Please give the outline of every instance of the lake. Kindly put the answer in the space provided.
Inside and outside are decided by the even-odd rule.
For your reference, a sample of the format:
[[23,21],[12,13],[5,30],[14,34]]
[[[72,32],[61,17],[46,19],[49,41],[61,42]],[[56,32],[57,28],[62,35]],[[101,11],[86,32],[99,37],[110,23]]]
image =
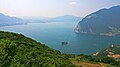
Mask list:
[[[48,23],[31,23],[24,25],[20,25],[10,26],[0,27],[0,30],[5,31],[9,31],[19,33],[26,35],[26,36],[34,39],[52,48],[60,51],[64,53],[77,54],[92,54],[96,52],[112,45],[113,44],[120,44],[120,38],[118,37],[114,37],[102,36],[92,35],[82,34],[78,34],[74,32],[74,29],[78,22],[52,22]],[[60,43],[64,42],[64,41],[69,43],[67,45],[63,45]]]

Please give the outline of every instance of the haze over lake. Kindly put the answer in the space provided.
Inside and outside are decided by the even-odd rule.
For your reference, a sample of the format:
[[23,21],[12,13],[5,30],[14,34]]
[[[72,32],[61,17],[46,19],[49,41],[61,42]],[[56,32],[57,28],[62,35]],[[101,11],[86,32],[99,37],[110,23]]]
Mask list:
[[[59,50],[64,53],[79,54],[83,54],[81,53],[88,54],[92,54],[96,52],[113,44],[120,44],[120,39],[119,37],[115,37],[101,36],[92,35],[84,34],[78,34],[74,32],[74,29],[78,22],[51,22],[49,23],[29,23],[25,25],[20,25],[8,26],[0,27],[0,30],[6,31],[10,31],[20,33],[32,38],[42,43],[43,43],[48,46],[57,50]],[[64,41],[69,43],[66,45],[62,45],[61,42],[65,42]]]

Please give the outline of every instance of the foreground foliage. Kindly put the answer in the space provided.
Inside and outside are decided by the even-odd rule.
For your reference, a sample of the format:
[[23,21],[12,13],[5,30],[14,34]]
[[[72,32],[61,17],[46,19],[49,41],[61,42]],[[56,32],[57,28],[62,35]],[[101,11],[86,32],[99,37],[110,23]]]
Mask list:
[[19,34],[8,32],[6,32],[0,31],[0,67],[2,66],[3,67],[73,67],[75,66],[71,64],[71,63],[66,56],[66,55],[60,53],[60,51],[54,50],[53,49],[46,46],[45,45],[35,41],[36,40],[33,40],[30,38],[23,36],[25,35]]

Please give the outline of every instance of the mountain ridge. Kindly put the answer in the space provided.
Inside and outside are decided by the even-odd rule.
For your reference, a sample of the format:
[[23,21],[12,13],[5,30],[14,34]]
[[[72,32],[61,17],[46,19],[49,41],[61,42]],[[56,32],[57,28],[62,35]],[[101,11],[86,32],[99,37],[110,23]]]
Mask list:
[[0,26],[6,26],[17,25],[26,24],[26,21],[23,20],[19,18],[11,16],[6,15],[2,13],[0,13]]
[[39,17],[20,17],[23,19],[27,20],[31,22],[43,23],[50,22],[76,22],[80,21],[82,17],[70,15],[62,15],[64,16],[51,17],[41,17],[43,16]]
[[120,29],[119,31],[120,25],[120,17],[119,19],[120,15],[120,11],[119,13],[120,9],[120,6],[114,6],[108,9],[105,8],[97,11],[88,15],[81,20],[78,24],[75,29],[76,32],[83,33],[91,34],[100,35],[115,36],[119,36],[120,34]]

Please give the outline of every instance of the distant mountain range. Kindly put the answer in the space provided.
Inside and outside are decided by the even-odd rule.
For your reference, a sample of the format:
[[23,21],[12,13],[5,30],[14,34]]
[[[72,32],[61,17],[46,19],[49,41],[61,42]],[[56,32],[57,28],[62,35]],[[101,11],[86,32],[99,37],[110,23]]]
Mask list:
[[25,21],[21,19],[16,17],[12,17],[5,15],[1,13],[0,14],[0,26],[6,26],[15,25],[26,24],[26,22]]
[[119,36],[120,34],[120,6],[115,6],[113,7],[112,7],[108,9],[105,8],[95,12],[85,17],[80,21],[75,29],[76,32],[90,34],[100,35],[115,36]]
[[75,22],[73,21],[77,22],[81,20],[82,18],[83,17],[79,17],[70,15],[63,15],[65,16],[60,16],[52,18],[48,17],[20,17],[23,19],[33,23],[37,23],[35,22],[39,23],[52,22]]
[[48,20],[54,22],[52,21],[57,22],[59,22],[57,21],[62,22],[68,22],[75,21],[79,21],[83,18],[77,16],[67,15],[63,15],[65,16],[61,16],[53,18],[50,20]]

